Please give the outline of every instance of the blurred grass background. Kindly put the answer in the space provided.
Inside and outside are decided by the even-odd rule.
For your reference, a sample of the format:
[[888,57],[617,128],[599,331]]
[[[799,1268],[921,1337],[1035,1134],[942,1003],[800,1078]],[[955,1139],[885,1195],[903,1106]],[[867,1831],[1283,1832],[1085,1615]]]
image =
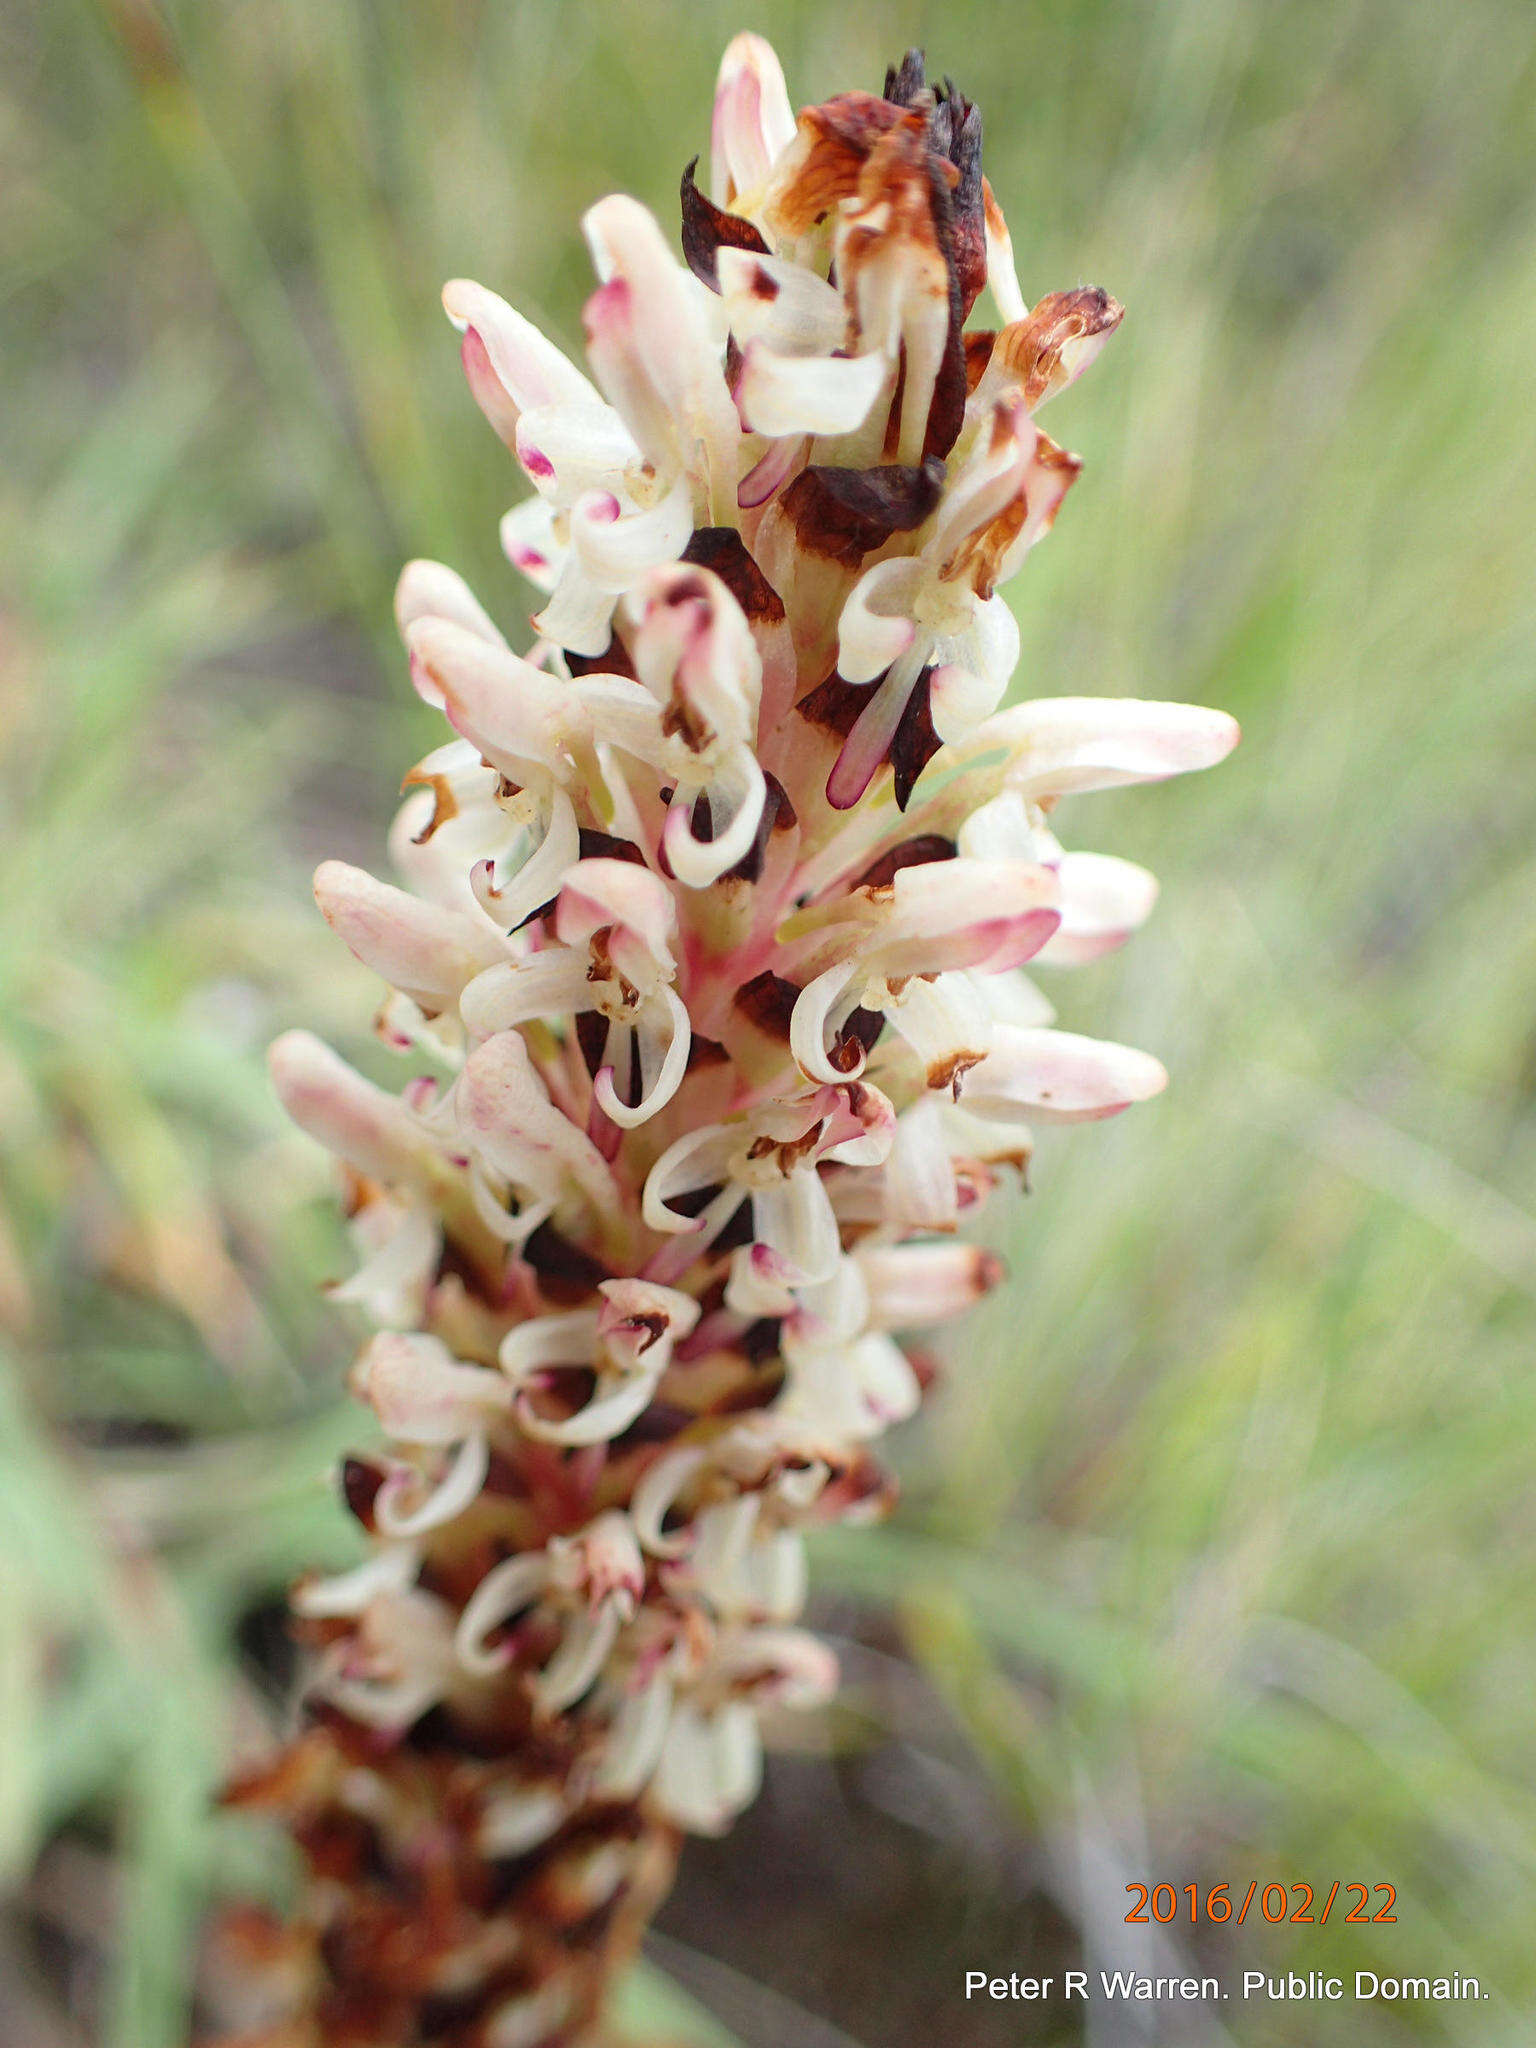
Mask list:
[[[209,1809],[221,1772],[282,1713],[276,1599],[296,1570],[351,1555],[324,1472],[361,1423],[338,1392],[352,1333],[314,1290],[344,1267],[322,1162],[275,1117],[260,1052],[284,1024],[309,1022],[368,1062],[372,987],[318,927],[306,872],[322,851],[378,864],[398,774],[437,737],[394,652],[388,595],[408,554],[442,554],[514,628],[531,600],[497,556],[494,522],[518,483],[466,394],[436,293],[447,275],[477,275],[572,344],[588,276],[576,215],[617,186],[670,213],[681,163],[706,141],[718,49],[746,24],[778,43],[797,103],[864,83],[912,42],[985,105],[989,174],[1009,214],[1026,292],[1099,281],[1130,308],[1112,350],[1051,424],[1089,463],[1056,536],[1017,585],[1027,693],[1124,691],[1221,703],[1245,722],[1245,747],[1210,779],[1071,806],[1064,836],[1149,861],[1165,898],[1143,941],[1057,990],[1066,1023],[1154,1047],[1175,1079],[1158,1105],[1041,1147],[1033,1200],[990,1221],[1015,1280],[957,1342],[933,1418],[901,1448],[907,1499],[893,1526],[820,1545],[818,1621],[841,1640],[849,1682],[833,1752],[787,1758],[737,1837],[693,1852],[654,1954],[752,2048],[788,2041],[1337,2044],[1524,2044],[1536,1995],[1536,1496],[1533,1491],[1536,688],[1536,20],[1522,0],[990,0],[561,5],[554,0],[239,0],[214,8],[123,0],[0,5],[0,830],[0,1882],[0,2039],[33,2048],[176,2048],[186,2037],[198,1926],[210,1898],[283,1885],[276,1847]],[[1470,1972],[1492,1995],[1474,2005],[1265,2007],[1138,2032],[1125,2012],[962,2006],[964,1969],[1060,1968]],[[1397,1927],[1128,1930],[1124,1884],[1392,1882]],[[632,1988],[637,2020],[668,2018],[655,1968]]]

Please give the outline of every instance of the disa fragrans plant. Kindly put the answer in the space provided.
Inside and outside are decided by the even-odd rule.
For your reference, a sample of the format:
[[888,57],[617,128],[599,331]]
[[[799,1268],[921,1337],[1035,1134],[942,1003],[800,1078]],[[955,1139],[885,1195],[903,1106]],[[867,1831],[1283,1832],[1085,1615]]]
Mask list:
[[[1148,913],[1155,884],[1126,861],[1061,849],[1051,827],[1059,797],[1214,764],[1237,736],[1225,715],[1164,703],[1048,698],[998,710],[1019,656],[1017,627],[998,590],[1050,528],[1079,467],[1037,418],[1100,352],[1122,310],[1096,288],[1023,301],[1003,219],[981,171],[981,115],[911,54],[877,95],[852,91],[794,116],[772,51],[745,35],[726,51],[714,110],[709,197],[683,172],[680,263],[653,215],[627,196],[601,200],[583,222],[600,283],[586,306],[587,375],[497,296],[463,281],[444,292],[473,394],[534,488],[502,526],[507,555],[547,596],[521,655],[451,569],[413,562],[397,598],[413,683],[455,735],[414,769],[391,848],[404,888],[332,861],[316,877],[320,909],[389,989],[379,1029],[431,1069],[388,1094],[303,1033],[273,1048],[275,1080],[290,1114],[343,1161],[360,1268],[338,1291],[378,1325],[353,1374],[389,1445],[346,1464],[344,1497],[373,1542],[360,1569],[298,1586],[293,1607],[316,1655],[307,1732],[235,1797],[285,1812],[312,1871],[300,1925],[267,1944],[297,2004],[267,2042],[544,2048],[599,2039],[604,1991],[667,1887],[682,1834],[723,1830],[759,1787],[762,1716],[826,1703],[837,1678],[830,1651],[801,1629],[807,1527],[877,1517],[892,1495],[873,1443],[919,1406],[931,1369],[900,1335],[950,1321],[998,1277],[956,1230],[1028,1157],[1030,1124],[1103,1118],[1163,1087],[1149,1055],[1058,1030],[1023,965],[1072,966],[1117,945]],[[1001,325],[964,327],[988,285]]]

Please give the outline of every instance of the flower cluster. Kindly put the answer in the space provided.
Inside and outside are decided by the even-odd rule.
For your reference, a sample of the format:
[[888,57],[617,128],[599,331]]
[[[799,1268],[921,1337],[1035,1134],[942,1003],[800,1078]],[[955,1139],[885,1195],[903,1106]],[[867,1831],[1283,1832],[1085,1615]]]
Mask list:
[[[544,597],[523,655],[451,569],[417,561],[401,577],[397,611],[415,687],[454,735],[413,770],[391,848],[400,885],[330,861],[315,878],[324,917],[389,989],[378,1028],[418,1069],[397,1094],[380,1090],[305,1033],[278,1043],[272,1069],[288,1112],[343,1161],[359,1268],[338,1290],[377,1326],[352,1377],[388,1448],[347,1462],[344,1495],[374,1543],[358,1570],[298,1587],[293,1607],[314,1650],[309,1732],[240,1796],[284,1808],[315,1871],[308,1919],[287,1958],[312,2018],[282,2040],[550,2044],[589,2039],[606,1980],[665,1885],[679,1832],[722,1830],[758,1787],[763,1714],[827,1702],[837,1676],[830,1652],[801,1628],[807,1529],[877,1516],[891,1496],[874,1440],[917,1408],[932,1369],[905,1338],[954,1318],[999,1276],[957,1229],[1027,1157],[1032,1124],[1108,1117],[1164,1085],[1151,1056],[1053,1028],[1051,1004],[1024,971],[1086,962],[1127,937],[1152,906],[1152,877],[1121,859],[1062,850],[1051,827],[1058,798],[1214,764],[1236,738],[1229,718],[1194,706],[1068,697],[998,708],[1018,664],[1018,629],[998,589],[1048,531],[1080,464],[1040,428],[1041,407],[1089,366],[1122,317],[1103,290],[1056,292],[1027,307],[982,162],[979,111],[910,55],[877,94],[849,92],[794,116],[772,51],[743,35],[725,53],[711,133],[709,195],[684,171],[680,249],[634,199],[606,198],[583,221],[599,284],[586,306],[586,373],[492,291],[456,281],[443,294],[472,392],[533,490],[503,521],[505,553]],[[1001,324],[965,325],[988,288]]]

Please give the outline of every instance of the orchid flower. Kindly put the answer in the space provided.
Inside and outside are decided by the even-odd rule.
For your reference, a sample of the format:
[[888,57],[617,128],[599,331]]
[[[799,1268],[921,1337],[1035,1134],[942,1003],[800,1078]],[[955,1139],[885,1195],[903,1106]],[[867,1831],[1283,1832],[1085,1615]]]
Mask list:
[[[1094,961],[1144,924],[1157,890],[1144,868],[1064,844],[1079,795],[1215,765],[1237,739],[1233,721],[1204,707],[1015,694],[1021,636],[1000,589],[1049,530],[1081,466],[1036,421],[1113,336],[1121,308],[1094,287],[1024,301],[1007,227],[982,170],[980,113],[911,54],[873,91],[795,110],[769,45],[741,35],[725,53],[710,133],[682,174],[679,236],[632,198],[601,198],[582,223],[595,270],[583,368],[496,293],[460,279],[443,294],[471,390],[524,482],[501,533],[509,560],[542,596],[531,644],[502,629],[524,601],[419,560],[402,574],[396,605],[412,686],[447,729],[407,778],[386,880],[332,860],[315,877],[324,918],[385,986],[378,1033],[414,1064],[396,1091],[365,1078],[304,1032],[272,1048],[275,1087],[295,1122],[340,1160],[357,1269],[333,1294],[373,1327],[350,1378],[384,1442],[344,1462],[339,1489],[366,1546],[354,1568],[295,1588],[309,1726],[235,1797],[285,1812],[313,1871],[292,1940],[307,1958],[297,2010],[245,2046],[439,2038],[577,2048],[668,1885],[681,1834],[725,1829],[761,1782],[765,1728],[833,1697],[836,1660],[805,1628],[807,1530],[875,1520],[895,1496],[879,1439],[917,1413],[937,1369],[912,1333],[948,1324],[1001,1280],[1001,1263],[959,1233],[1029,1162],[1035,1125],[1096,1120],[1153,1097],[1167,1080],[1156,1058],[1066,1028],[1033,978]],[[966,326],[987,291],[999,325]]]

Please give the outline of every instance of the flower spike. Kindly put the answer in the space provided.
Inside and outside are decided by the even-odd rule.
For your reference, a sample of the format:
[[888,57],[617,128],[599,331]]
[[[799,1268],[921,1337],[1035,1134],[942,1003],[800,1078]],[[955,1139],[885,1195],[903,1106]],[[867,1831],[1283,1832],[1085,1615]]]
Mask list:
[[[501,540],[543,600],[526,652],[451,569],[411,562],[396,597],[413,688],[446,719],[443,742],[407,776],[389,883],[332,860],[315,877],[320,911],[386,988],[380,1035],[432,1068],[391,1093],[300,1032],[272,1048],[274,1084],[292,1118],[342,1162],[359,1269],[334,1291],[375,1325],[350,1379],[384,1443],[345,1464],[341,1490],[369,1549],[355,1569],[295,1589],[294,1625],[311,1650],[306,1731],[232,1798],[285,1814],[314,1872],[287,1955],[298,2007],[246,2045],[431,2040],[593,2048],[607,1991],[668,1885],[681,1836],[725,1829],[761,1782],[764,1715],[822,1708],[837,1683],[832,1653],[802,1629],[808,1528],[873,1520],[893,1497],[875,1445],[920,1407],[933,1370],[909,1333],[948,1323],[1001,1280],[1000,1263],[958,1233],[1028,1162],[1033,1124],[1101,1119],[1156,1095],[1168,1077],[1150,1055],[1062,1030],[1030,973],[1094,961],[1147,920],[1157,887],[1144,868],[1061,844],[1061,798],[1214,765],[1237,740],[1233,721],[1204,707],[1068,697],[1011,703],[1020,632],[999,590],[1049,532],[1081,467],[1037,422],[1110,341],[1122,308],[1096,287],[1023,300],[1006,225],[982,170],[981,113],[909,52],[877,93],[851,91],[796,114],[768,44],[743,34],[725,52],[708,140],[709,192],[685,169],[678,240],[632,198],[600,199],[582,222],[598,280],[585,312],[588,375],[492,291],[458,280],[444,291],[470,387],[525,482]],[[966,331],[987,288],[1000,325]]]

